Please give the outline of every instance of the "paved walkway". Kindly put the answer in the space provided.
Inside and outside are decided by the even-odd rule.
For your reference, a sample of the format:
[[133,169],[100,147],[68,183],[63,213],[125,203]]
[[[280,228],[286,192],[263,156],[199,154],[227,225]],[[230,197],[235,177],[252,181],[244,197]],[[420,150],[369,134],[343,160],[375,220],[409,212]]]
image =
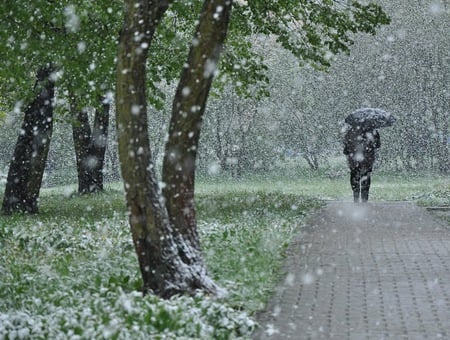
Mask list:
[[268,307],[268,311],[258,317],[262,327],[253,335],[255,339],[450,339],[450,226],[413,203],[397,202],[370,202],[366,204],[357,204],[346,202],[329,202],[325,208],[317,213],[295,239],[289,248],[285,276]]

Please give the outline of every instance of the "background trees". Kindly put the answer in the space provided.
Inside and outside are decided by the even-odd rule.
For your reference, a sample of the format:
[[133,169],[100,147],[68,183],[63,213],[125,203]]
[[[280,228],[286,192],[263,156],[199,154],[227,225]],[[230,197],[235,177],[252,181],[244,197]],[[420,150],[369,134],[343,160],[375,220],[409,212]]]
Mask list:
[[[87,142],[91,137],[86,122],[94,123],[94,117],[86,117],[84,112],[102,112],[101,96],[110,97],[113,75],[111,71],[122,12],[121,1],[98,1],[93,5],[84,1],[61,1],[49,7],[46,1],[25,2],[2,3],[1,38],[8,43],[0,48],[0,55],[4,61],[0,67],[3,79],[8,79],[1,86],[10,107],[15,106],[19,112],[32,98],[33,80],[30,76],[40,65],[51,62],[55,69],[51,76],[57,87],[55,104],[58,120],[62,117],[73,125],[76,136],[74,140]],[[258,84],[266,80],[264,73],[267,67],[262,61],[264,57],[253,49],[261,34],[272,34],[282,46],[294,53],[296,57],[320,66],[328,66],[330,53],[345,50],[352,39],[346,32],[361,30],[371,32],[374,26],[366,23],[375,20],[386,21],[376,6],[343,6],[334,4],[322,5],[305,2],[298,6],[273,2],[240,2],[235,4],[235,14],[231,21],[229,37],[217,84],[219,89],[226,83],[233,84],[235,92],[242,97],[266,92]],[[155,51],[149,63],[148,71],[152,76],[147,84],[152,91],[148,99],[156,110],[161,110],[164,99],[164,92],[160,85],[171,83],[178,73],[178,67],[183,63],[190,35],[189,31],[194,27],[195,15],[200,7],[200,2],[175,1],[171,4],[170,15],[163,18],[163,22],[155,37]],[[101,153],[96,156],[84,151],[89,149],[76,142],[75,154],[70,161],[54,158],[58,154],[50,149],[51,171],[57,171],[59,163],[78,165],[78,171],[68,171],[73,174],[78,174],[80,192],[95,191],[102,186],[95,183],[94,178],[100,179],[101,171],[94,176],[89,169],[82,169],[83,164],[103,164]],[[108,150],[106,164],[115,164],[116,155]],[[171,58],[167,61],[166,54],[159,51],[169,51]],[[336,19],[330,20],[326,18],[334,15]],[[96,126],[90,126],[91,133]],[[329,27],[338,28],[337,32]],[[63,169],[65,175],[69,169]]]
[[[94,120],[90,129],[88,111],[107,103],[98,98],[110,98],[115,81],[117,134],[121,167],[130,215],[130,225],[144,283],[144,292],[151,291],[165,297],[199,288],[214,292],[218,289],[206,275],[198,242],[195,213],[194,188],[201,127],[212,82],[218,71],[223,71],[218,83],[218,93],[232,83],[231,98],[262,95],[265,90],[257,86],[268,78],[262,73],[268,68],[262,62],[265,49],[260,43],[261,35],[273,37],[273,46],[285,48],[302,64],[310,63],[320,69],[329,67],[333,54],[348,50],[353,41],[352,35],[358,31],[374,33],[376,27],[389,21],[379,7],[373,4],[318,2],[240,1],[233,6],[230,0],[165,2],[126,0],[123,12],[125,23],[120,32],[116,73],[112,72],[122,9],[118,2],[60,2],[50,10],[46,1],[24,2],[4,5],[3,36],[11,48],[1,50],[6,65],[0,70],[5,77],[11,77],[4,89],[14,85],[25,88],[29,86],[29,73],[42,65],[52,65],[47,77],[56,87],[57,98],[45,100],[45,106],[62,108],[72,125],[80,193],[101,189],[100,179],[92,172],[102,160],[108,123],[106,109],[100,119]],[[216,145],[215,155],[223,166],[234,163],[236,175],[242,174],[244,168],[267,169],[266,159],[251,163],[252,134],[257,137],[258,157],[270,149],[271,141],[259,136],[267,128],[256,120],[268,122],[269,109],[258,107],[253,100],[247,98],[245,104],[231,105],[231,111],[239,120],[239,124],[223,125],[220,119],[216,119],[215,137],[226,137],[228,143]],[[149,142],[148,103],[158,110],[164,98],[160,85],[171,84],[181,69],[180,80],[175,90],[162,165],[162,180],[164,184],[160,189]],[[220,70],[217,63],[227,34],[232,6],[234,11],[230,26],[226,53]],[[7,67],[19,59],[22,72],[13,75]],[[7,185],[17,186],[17,176],[9,176]],[[267,132],[276,137],[276,118]],[[190,45],[187,63],[182,57]],[[310,156],[314,168],[318,162]],[[307,122],[296,115],[300,124]],[[235,140],[230,148],[229,139]],[[254,42],[259,49],[253,49]]]
[[309,128],[315,129],[315,135],[320,136],[319,125],[330,137],[319,146],[323,150],[330,148],[340,153],[340,126],[346,114],[361,106],[376,106],[384,108],[396,115],[399,119],[393,128],[386,129],[381,132],[382,142],[379,165],[386,171],[445,171],[445,166],[448,162],[447,132],[449,105],[447,89],[450,55],[447,48],[449,42],[444,32],[449,26],[448,14],[449,10],[448,3],[432,1],[411,4],[405,7],[398,1],[382,1],[382,5],[391,16],[392,20],[391,25],[382,27],[376,37],[358,36],[349,56],[340,55],[326,74],[306,72],[301,73],[303,88],[308,88],[311,97],[316,100],[312,108],[306,110],[308,120],[314,121],[314,117],[321,116],[321,124],[300,128],[301,133]]
[[[446,33],[450,26],[448,2],[438,1],[405,4],[400,1],[380,1],[392,20],[391,24],[380,29],[376,36],[358,34],[353,36],[356,42],[351,48],[349,54],[329,55],[331,66],[326,73],[307,66],[298,71],[297,59],[282,50],[275,39],[265,39],[263,43],[254,45],[256,51],[265,56],[265,63],[268,67],[270,97],[257,103],[255,108],[260,114],[259,122],[266,127],[260,130],[259,139],[252,139],[252,146],[245,147],[253,155],[247,167],[243,161],[239,163],[249,172],[253,171],[253,165],[263,159],[266,164],[274,165],[280,160],[286,168],[286,160],[290,165],[300,163],[303,159],[313,169],[317,168],[330,174],[336,172],[329,170],[337,157],[341,159],[340,165],[344,168],[340,130],[346,115],[357,108],[365,106],[378,106],[392,112],[399,118],[394,127],[381,131],[382,146],[377,167],[385,172],[436,172],[445,173],[448,162],[448,121],[449,103],[448,86],[450,58]],[[210,150],[221,143],[220,138],[212,139],[204,135],[204,148]],[[260,153],[254,144],[262,144],[268,140],[272,146]],[[210,119],[222,114],[210,105]],[[216,162],[218,158],[212,157],[202,160],[206,164]],[[243,107],[246,100],[240,98],[234,105]],[[221,167],[224,172],[228,171],[226,167]],[[231,155],[231,162],[236,159]]]
[[[387,170],[434,171],[445,170],[446,145],[445,141],[448,97],[446,86],[448,75],[448,42],[446,37],[448,6],[445,2],[430,1],[406,5],[399,1],[384,1],[383,5],[394,21],[375,36],[357,35],[350,54],[337,57],[328,54],[329,62],[336,60],[326,74],[306,68],[297,69],[297,59],[284,52],[273,35],[269,38],[259,35],[256,27],[240,22],[251,9],[241,4],[232,19],[229,38],[216,85],[217,90],[223,88],[220,81],[234,84],[234,107],[241,110],[249,105],[258,110],[258,139],[248,137],[246,146],[240,146],[238,128],[230,127],[228,134],[239,151],[257,157],[233,164],[237,158],[233,155],[223,157],[222,164],[230,163],[221,173],[231,171],[233,166],[250,171],[263,162],[273,164],[272,159],[283,160],[283,149],[289,157],[292,153],[303,156],[307,150],[314,150],[312,157],[318,159],[320,168],[326,168],[331,156],[340,152],[339,123],[348,112],[363,105],[381,106],[399,116],[399,121],[394,128],[382,131],[383,145],[379,166]],[[87,18],[83,2],[68,2],[51,8],[40,2],[18,2],[2,4],[2,39],[8,43],[0,47],[2,80],[2,111],[8,115],[3,122],[1,138],[4,146],[0,152],[1,167],[5,181],[15,141],[22,122],[20,113],[33,98],[34,76],[40,64],[49,55],[63,67],[63,72],[54,73],[57,78],[55,137],[57,146],[50,145],[49,165],[43,182],[49,184],[63,184],[68,176],[73,180],[77,178],[74,148],[65,141],[67,130],[64,122],[75,122],[70,113],[68,93],[64,84],[72,84],[79,96],[74,114],[94,105],[101,112],[101,102],[96,92],[103,95],[108,94],[107,80],[111,72],[106,65],[113,61],[115,45],[121,17],[121,2],[96,3],[88,12],[91,19]],[[148,132],[162,141],[154,147],[154,156],[161,162],[161,153],[165,131],[163,127],[167,122],[171,96],[174,90],[173,82],[187,50],[188,31],[192,26],[194,10],[175,12],[176,6],[188,6],[181,3],[173,3],[174,10],[158,33],[155,41],[156,51],[168,51],[172,57],[169,62],[163,53],[154,53],[148,67],[153,79],[147,83],[152,88],[150,126],[162,124]],[[221,163],[211,151],[224,142],[205,132],[199,142],[204,151],[201,156],[201,168],[207,170],[210,164]],[[114,121],[110,127],[104,174],[107,179],[117,179],[114,139]],[[256,100],[251,104],[242,96],[270,89],[260,86],[269,75],[271,83],[271,100]],[[227,101],[217,106],[212,100],[205,122],[214,121],[215,114],[227,114],[224,104],[231,107]],[[321,120],[321,124],[311,124],[297,128],[295,114],[301,111],[305,121]],[[57,23],[67,31],[52,30],[39,21],[45,19]],[[78,30],[68,30],[66,23],[75,14],[79,19]],[[285,130],[277,136],[271,134],[276,126]],[[303,144],[307,142],[327,140],[312,147]],[[88,109],[90,125],[94,120],[93,109]],[[252,76],[253,82],[246,86],[246,76]],[[246,39],[244,33],[252,38]]]
[[[56,97],[52,96],[41,102],[43,106],[33,111],[45,111],[45,106],[52,108],[68,106],[69,100],[73,110],[81,110],[87,106],[99,107],[100,102],[98,98],[111,88],[113,72],[110,66],[113,62],[115,46],[115,39],[110,38],[117,36],[118,20],[113,17],[120,14],[118,2],[98,2],[91,4],[81,1],[75,3],[68,1],[62,1],[50,4],[46,1],[18,1],[1,4],[1,39],[7,43],[0,47],[0,56],[3,61],[0,66],[0,72],[5,80],[0,86],[2,93],[9,93],[5,97],[10,105],[27,108],[34,95],[33,79],[29,75],[49,69],[47,77],[48,81],[57,86]],[[31,167],[29,176],[22,176],[11,167],[7,180],[7,188],[11,188],[6,191],[4,201],[24,201],[23,197],[16,197],[14,187],[33,188],[36,192],[28,196],[33,197],[32,209],[15,205],[8,209],[4,206],[4,211],[15,210],[37,212],[37,200],[41,183],[33,180],[43,176]],[[86,168],[80,173],[80,191],[84,192],[88,188],[97,188],[92,182],[94,177],[99,180],[101,176],[90,176]],[[96,162],[101,164],[103,159],[93,160],[93,153],[84,153],[77,142],[77,157],[79,166]],[[38,129],[41,125],[35,120],[28,129],[22,129],[26,133],[31,133],[22,142],[32,149],[33,134],[41,135]],[[83,134],[77,137],[75,141],[87,140],[90,136],[86,136],[87,119],[80,120],[74,119],[72,123],[77,131]],[[18,143],[16,149],[21,155],[15,155],[14,159],[21,159],[21,164],[33,163],[32,153],[22,153]],[[47,147],[42,150],[46,154],[38,158],[44,162],[39,167],[43,172],[51,137],[51,132],[46,134]],[[54,117],[47,115],[45,119],[52,123]],[[40,104],[35,99],[31,105]],[[95,156],[103,155],[99,151]],[[24,121],[24,126],[31,123]],[[74,118],[81,117],[74,114]]]

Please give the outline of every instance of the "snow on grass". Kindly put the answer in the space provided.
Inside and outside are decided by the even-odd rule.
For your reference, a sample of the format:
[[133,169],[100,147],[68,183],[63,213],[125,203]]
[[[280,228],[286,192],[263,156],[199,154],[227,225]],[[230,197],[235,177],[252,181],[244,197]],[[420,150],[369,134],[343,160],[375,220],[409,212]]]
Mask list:
[[221,339],[249,337],[256,325],[251,316],[256,311],[262,308],[277,279],[277,269],[280,265],[283,251],[305,210],[315,206],[299,197],[276,194],[263,194],[199,195],[199,231],[208,268],[216,281],[230,293],[221,299],[199,294],[193,297],[184,296],[163,300],[151,295],[143,298],[140,292],[141,280],[121,193],[111,192],[106,194],[83,197],[52,194],[43,198],[41,216],[27,216],[0,217],[0,339],[150,339]]

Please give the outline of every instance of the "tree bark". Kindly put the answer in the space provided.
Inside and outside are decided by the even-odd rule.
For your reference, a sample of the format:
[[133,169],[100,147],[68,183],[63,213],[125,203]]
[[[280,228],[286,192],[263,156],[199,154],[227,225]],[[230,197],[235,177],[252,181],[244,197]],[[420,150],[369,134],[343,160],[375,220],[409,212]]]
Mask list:
[[[166,272],[170,272],[171,268],[164,265],[162,250],[167,239],[163,237],[168,230],[167,219],[162,212],[161,203],[158,198],[156,183],[154,176],[148,137],[146,91],[146,63],[149,46],[156,28],[150,26],[149,11],[157,9],[155,4],[150,4],[144,0],[137,1],[127,0],[125,4],[125,20],[119,40],[117,67],[116,102],[116,120],[118,137],[119,159],[124,182],[132,236],[139,263],[144,286],[143,293],[165,294],[165,286],[157,279],[165,280]],[[134,39],[135,32],[140,35],[140,39]],[[143,50],[141,45],[146,46]]]
[[233,1],[225,0],[212,0],[204,2],[196,34],[189,55],[187,65],[182,72],[173,103],[171,121],[169,127],[169,139],[166,144],[163,165],[164,196],[166,200],[166,204],[172,224],[177,228],[185,240],[199,251],[198,238],[196,224],[194,196],[195,170],[197,151],[203,117],[210,88],[216,71],[221,50],[227,33],[229,18]]
[[74,120],[72,126],[72,130],[75,149],[78,179],[78,193],[83,194],[97,192],[103,190],[103,169],[108,135],[109,115],[110,105],[104,102],[101,110],[96,108],[93,129],[90,125],[87,112],[84,110],[77,110],[75,102],[71,104]]
[[37,81],[35,86],[39,91],[36,97],[26,109],[23,122],[12,159],[10,164],[2,207],[3,214],[10,214],[14,212],[38,213],[38,200],[50,144],[53,126],[53,113],[54,83],[51,78],[52,68],[49,66],[40,69],[37,73]]
[[194,263],[190,259],[197,255],[196,251],[189,242],[185,242],[178,230],[172,224],[157,182],[149,144],[147,117],[146,76],[146,62],[149,48],[157,25],[167,8],[168,2],[157,2],[141,0],[126,0],[125,23],[120,36],[117,66],[116,103],[119,156],[125,187],[127,204],[130,215],[130,226],[144,284],[143,288],[144,294],[152,292],[166,298],[176,294],[193,293],[199,289],[214,293],[219,289],[207,275],[205,267],[202,261]]

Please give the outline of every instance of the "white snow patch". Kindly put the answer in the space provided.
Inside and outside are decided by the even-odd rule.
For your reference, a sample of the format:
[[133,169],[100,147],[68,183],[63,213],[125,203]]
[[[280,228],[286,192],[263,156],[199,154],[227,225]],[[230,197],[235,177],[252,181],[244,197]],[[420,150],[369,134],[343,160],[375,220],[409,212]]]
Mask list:
[[134,115],[138,115],[140,112],[140,105],[133,104],[135,105],[132,105],[131,109],[131,113]]
[[222,7],[224,6],[220,6],[220,5],[216,7],[216,11],[213,15],[213,17],[216,21],[217,20],[220,18],[220,14],[222,13],[224,8]]
[[143,155],[144,153],[144,148],[143,147],[139,147],[137,151],[137,155]]
[[433,15],[439,15],[444,13],[445,12],[445,8],[443,7],[441,2],[439,1],[434,1],[430,6],[429,8],[429,12]]
[[221,167],[219,163],[217,162],[213,162],[208,165],[208,174],[212,175],[216,175],[220,173],[221,169]]
[[104,97],[103,104],[111,104],[113,102],[114,96],[114,92],[110,91],[109,91],[105,93]]
[[182,96],[185,97],[190,96],[188,95],[192,92],[191,91],[190,87],[186,86],[187,87],[183,87],[182,91],[180,92],[182,92]]

